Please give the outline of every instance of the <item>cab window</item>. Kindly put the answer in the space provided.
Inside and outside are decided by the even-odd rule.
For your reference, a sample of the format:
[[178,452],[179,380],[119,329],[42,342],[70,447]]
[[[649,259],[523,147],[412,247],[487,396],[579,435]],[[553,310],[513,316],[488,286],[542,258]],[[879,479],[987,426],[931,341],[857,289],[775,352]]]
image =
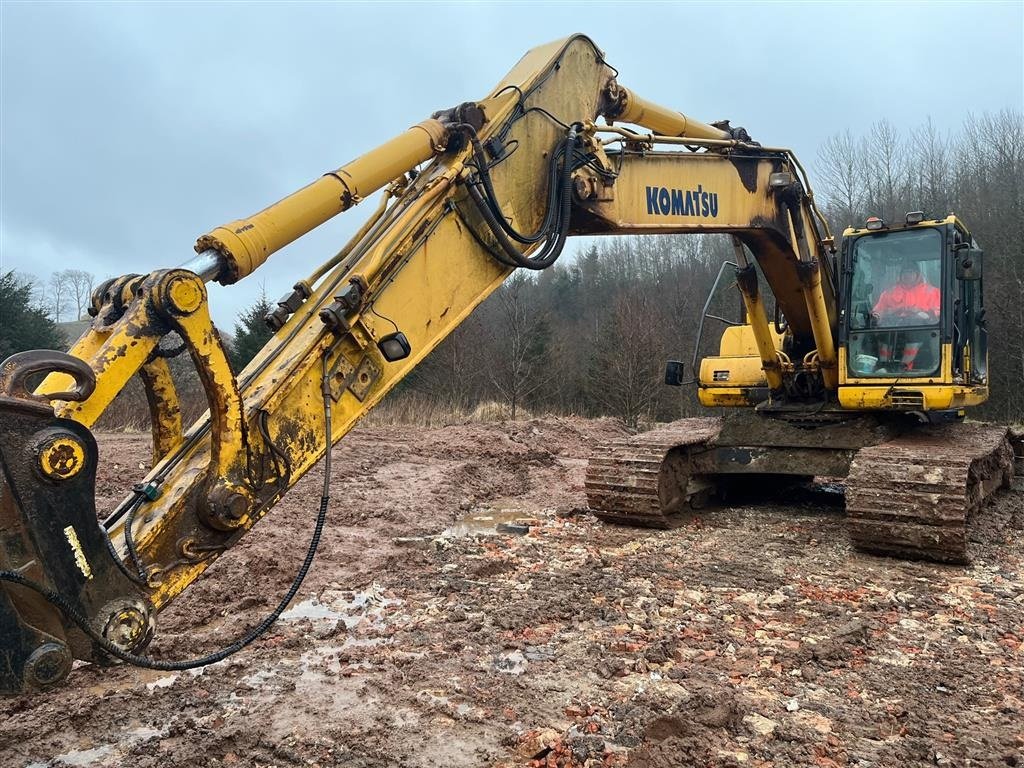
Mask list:
[[849,359],[850,374],[854,376],[896,377],[901,376],[919,377],[933,375],[939,368],[940,358],[941,274],[943,243],[942,233],[936,229],[919,229],[862,236],[854,244],[850,316]]

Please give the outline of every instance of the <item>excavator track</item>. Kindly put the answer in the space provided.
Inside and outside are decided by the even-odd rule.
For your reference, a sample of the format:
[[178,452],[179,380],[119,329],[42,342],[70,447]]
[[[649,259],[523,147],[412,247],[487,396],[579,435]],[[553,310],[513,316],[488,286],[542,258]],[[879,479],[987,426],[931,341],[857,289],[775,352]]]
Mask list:
[[853,543],[859,549],[873,553],[962,564],[970,562],[968,520],[982,509],[987,498],[1000,487],[1009,487],[1013,476],[1014,455],[1009,428],[978,424],[953,424],[918,430],[878,445],[861,449],[855,456],[846,480],[847,525]]
[[613,441],[600,445],[588,462],[585,485],[589,507],[598,518],[605,522],[642,527],[671,528],[682,514],[711,489],[711,483],[691,473],[689,457],[707,447],[721,430],[721,420],[716,418],[694,418],[677,421],[631,438]]

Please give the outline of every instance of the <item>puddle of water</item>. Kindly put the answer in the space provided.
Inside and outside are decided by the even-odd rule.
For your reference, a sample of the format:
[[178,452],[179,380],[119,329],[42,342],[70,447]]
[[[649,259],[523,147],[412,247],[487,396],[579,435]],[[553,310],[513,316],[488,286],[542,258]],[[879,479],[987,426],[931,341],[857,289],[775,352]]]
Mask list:
[[429,707],[438,709],[451,714],[464,717],[474,711],[474,707],[464,702],[454,702],[448,696],[430,691],[422,690],[417,695],[418,700]]
[[73,750],[67,753],[57,756],[50,761],[44,762],[34,762],[26,766],[26,768],[46,768],[54,763],[65,764],[69,766],[82,767],[90,766],[113,755],[115,750],[113,745],[108,744],[86,750]]
[[[264,667],[240,678],[241,683],[256,691],[262,691],[273,690],[277,691],[287,688],[291,678],[287,673],[291,667],[283,664],[279,667]],[[236,695],[233,691],[232,696]]]
[[299,661],[299,668],[301,672],[296,684],[308,685],[326,681],[330,674],[335,675],[340,672],[341,664],[337,656],[343,649],[344,645],[330,645],[326,646],[319,646],[302,654]]
[[526,516],[526,512],[520,509],[498,509],[496,510],[478,511],[458,520],[439,534],[443,538],[458,538],[483,535],[496,535],[500,532],[496,528],[501,524],[512,524]]
[[401,600],[385,596],[383,588],[374,582],[367,589],[356,592],[335,590],[325,590],[321,596],[323,600],[313,597],[292,606],[280,616],[280,620],[291,621],[306,619],[313,621],[328,621],[343,622],[348,631],[365,622],[371,628],[378,629],[384,627],[386,610],[402,604]]
[[279,616],[280,621],[292,621],[302,619],[308,619],[312,620],[327,619],[342,620],[346,618],[344,614],[327,606],[322,604],[315,597],[293,605]]

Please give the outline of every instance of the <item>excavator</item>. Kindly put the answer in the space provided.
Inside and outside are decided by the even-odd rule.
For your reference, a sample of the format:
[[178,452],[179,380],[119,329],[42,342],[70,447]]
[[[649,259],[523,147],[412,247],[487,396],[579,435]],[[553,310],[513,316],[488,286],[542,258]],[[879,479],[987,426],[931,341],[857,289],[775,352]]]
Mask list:
[[[330,449],[516,269],[540,270],[555,264],[569,235],[726,233],[735,247],[733,273],[745,310],[743,321],[725,329],[719,352],[699,365],[699,399],[704,405],[730,409],[725,419],[689,419],[597,450],[586,478],[588,499],[598,517],[619,523],[665,526],[744,476],[753,483],[817,476],[844,477],[852,540],[865,550],[963,562],[967,557],[967,520],[1011,475],[1020,440],[1005,427],[956,423],[956,413],[986,401],[988,381],[980,249],[955,215],[933,221],[913,213],[898,227],[875,220],[845,234],[839,254],[803,169],[790,149],[763,146],[727,121],[706,124],[643,98],[618,82],[618,74],[591,39],[578,34],[530,50],[484,99],[447,108],[254,215],[219,226],[198,238],[194,255],[180,266],[106,280],[91,296],[91,325],[67,353],[29,350],[0,364],[0,692],[15,694],[52,688],[67,678],[75,659],[169,670],[193,668],[225,659],[265,632],[295,596],[313,560],[329,507]],[[200,658],[172,661],[145,656],[159,612],[271,511],[285,493],[322,460],[325,485],[307,552],[291,586],[269,616],[236,641]],[[237,376],[209,313],[206,282],[230,285],[255,272],[273,253],[377,192],[380,204],[346,245],[283,296],[267,319],[275,335]],[[98,447],[90,429],[135,375],[146,389],[152,432],[152,469],[101,522],[94,502]],[[918,267],[942,296],[936,317],[890,319],[873,311],[886,282],[908,262]],[[210,408],[195,424],[183,425],[169,358],[187,351]],[[679,363],[667,369],[672,384],[684,378]],[[950,423],[923,423],[945,413]]]

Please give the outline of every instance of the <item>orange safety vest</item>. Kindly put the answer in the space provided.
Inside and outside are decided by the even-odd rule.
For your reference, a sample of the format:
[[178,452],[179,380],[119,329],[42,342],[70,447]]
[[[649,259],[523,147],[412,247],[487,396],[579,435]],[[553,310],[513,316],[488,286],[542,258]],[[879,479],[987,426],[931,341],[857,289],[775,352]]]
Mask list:
[[939,289],[923,281],[910,288],[906,288],[900,284],[896,284],[883,292],[874,308],[875,314],[881,314],[888,311],[901,310],[929,312],[937,316],[940,310],[941,295]]

